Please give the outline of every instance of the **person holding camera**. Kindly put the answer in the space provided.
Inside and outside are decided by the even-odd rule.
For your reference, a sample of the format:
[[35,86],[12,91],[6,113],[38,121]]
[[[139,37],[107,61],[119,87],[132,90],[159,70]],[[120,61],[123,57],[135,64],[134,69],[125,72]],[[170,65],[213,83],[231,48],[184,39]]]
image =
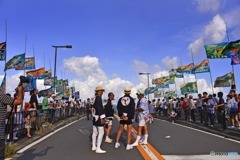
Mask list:
[[15,106],[22,104],[24,94],[23,89],[23,87],[21,83],[20,83],[17,88],[17,94],[16,98],[13,98],[10,96],[0,93],[0,160],[4,160],[5,156],[5,120],[7,112],[6,106],[8,105]]
[[97,153],[106,153],[106,151],[101,149],[101,145],[104,133],[104,127],[105,123],[104,119],[106,116],[105,117],[105,112],[103,108],[102,97],[104,91],[105,91],[101,86],[97,86],[95,90],[95,99],[93,105],[92,111],[93,119],[93,126],[92,143],[92,151],[94,151]]

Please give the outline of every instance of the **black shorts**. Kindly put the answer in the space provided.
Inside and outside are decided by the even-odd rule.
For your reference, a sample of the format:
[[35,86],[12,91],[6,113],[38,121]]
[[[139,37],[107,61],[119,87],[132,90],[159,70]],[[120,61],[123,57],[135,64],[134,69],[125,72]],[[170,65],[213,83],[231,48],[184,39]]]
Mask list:
[[125,124],[129,125],[132,124],[132,119],[127,119],[129,120],[120,120],[120,124]]

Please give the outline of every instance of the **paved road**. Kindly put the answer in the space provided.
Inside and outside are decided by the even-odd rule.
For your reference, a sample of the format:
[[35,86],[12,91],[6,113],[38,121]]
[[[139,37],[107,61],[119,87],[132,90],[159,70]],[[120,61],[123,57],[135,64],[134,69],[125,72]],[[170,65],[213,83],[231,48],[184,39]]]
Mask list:
[[[20,160],[76,160],[80,159],[89,160],[97,160],[101,159],[108,160],[120,160],[124,159],[139,160],[144,159],[140,153],[142,151],[137,148],[126,152],[125,143],[126,134],[123,134],[123,138],[121,139],[122,145],[119,149],[115,149],[113,144],[109,144],[103,143],[102,148],[108,151],[106,154],[97,154],[91,151],[91,141],[92,123],[84,118],[69,126],[53,135],[41,142],[30,148],[13,159]],[[182,126],[164,121],[155,119],[154,123],[149,125],[150,134],[149,139],[150,144],[166,159],[240,159],[240,156],[211,156],[210,151],[219,152],[236,152],[240,154],[240,142],[228,140],[220,137],[205,133]],[[118,125],[116,119],[114,122],[114,127],[112,131],[111,137],[115,138]]]

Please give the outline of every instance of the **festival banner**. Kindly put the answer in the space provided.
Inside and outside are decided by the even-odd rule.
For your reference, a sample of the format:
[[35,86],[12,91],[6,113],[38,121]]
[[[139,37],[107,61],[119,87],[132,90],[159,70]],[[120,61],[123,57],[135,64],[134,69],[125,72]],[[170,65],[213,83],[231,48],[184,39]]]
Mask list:
[[183,78],[184,77],[182,73],[178,72],[178,70],[176,69],[172,69],[169,71],[169,75],[172,79],[172,77],[177,78]]
[[203,61],[199,63],[194,66],[194,71],[195,73],[199,73],[210,72],[210,68],[209,61],[210,60],[207,59],[203,60]]
[[4,71],[6,71],[6,70],[15,68],[16,66],[20,64],[24,64],[25,58],[25,53],[19,55],[17,55],[10,59],[5,65],[5,67]]
[[150,88],[146,88],[145,91],[145,95],[151,94],[158,90],[158,88],[154,87],[148,87]]
[[187,93],[188,94],[198,93],[197,82],[189,82],[180,86],[181,94],[183,95]]
[[36,70],[30,71],[28,71],[26,72],[27,76],[36,78],[40,78],[45,75],[45,68],[43,67],[44,68],[40,68]]
[[57,77],[52,77],[50,78],[45,78],[44,81],[44,85],[48,86],[52,86],[53,88],[54,82],[54,78],[56,83],[57,81]]
[[240,54],[235,54],[237,55],[233,55],[231,58],[231,65],[236,65],[240,64]]
[[217,77],[217,79],[215,80],[214,87],[229,87],[233,85],[234,83],[234,74],[235,73],[231,72],[224,75],[225,76]]
[[73,94],[76,99],[79,99],[80,97],[80,92],[79,91],[75,91]]
[[67,88],[68,84],[68,79],[64,80],[63,81],[63,90],[65,90]]
[[154,84],[159,88],[168,88],[170,84],[174,84],[175,82],[175,81],[174,77],[166,76],[158,78],[155,79],[152,79],[152,84]]
[[159,91],[155,91],[154,94],[154,98],[158,98],[163,97],[164,93],[163,90],[157,90]]
[[64,89],[64,93],[63,97],[68,98],[69,98],[70,94],[71,96],[71,92],[70,88],[65,90]]
[[33,57],[27,57],[26,59],[25,57],[25,62],[17,65],[15,68],[17,70],[30,70],[35,69],[35,58]]
[[205,47],[205,49],[206,52],[207,58],[211,59],[224,58],[228,58],[226,53],[223,53],[224,48],[225,48],[228,43],[226,42],[221,43],[208,45],[203,46]]
[[40,79],[51,78],[52,77],[52,73],[51,70],[47,70],[49,71],[45,71],[44,75],[39,78],[39,79],[42,78]]
[[191,63],[190,64],[186,66],[182,66],[178,67],[177,72],[190,74],[194,74],[194,65],[195,64]]
[[24,90],[25,92],[29,92],[35,88],[37,88],[37,86],[36,79],[32,77],[28,77],[30,81],[30,83],[25,83],[24,86]]
[[0,88],[0,93],[2,94],[6,94],[6,75],[5,75],[2,81]]
[[2,42],[1,44],[0,42],[0,61],[4,61],[6,58],[6,42]]
[[226,56],[230,58],[233,56],[237,54],[240,54],[240,40],[236,40],[238,41],[232,41],[226,45],[222,52],[222,54],[228,55]]
[[168,97],[175,98],[177,97],[177,95],[175,91],[167,91],[169,92],[165,92],[164,97],[165,98],[170,98]]
[[51,87],[48,89],[42,90],[38,92],[38,96],[39,98],[42,97],[47,96],[48,93],[53,93],[54,92],[52,87]]

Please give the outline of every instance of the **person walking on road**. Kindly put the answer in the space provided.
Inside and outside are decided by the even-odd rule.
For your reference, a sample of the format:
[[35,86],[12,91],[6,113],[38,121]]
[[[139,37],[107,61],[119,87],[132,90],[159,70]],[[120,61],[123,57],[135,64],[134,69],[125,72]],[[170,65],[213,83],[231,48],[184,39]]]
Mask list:
[[[92,115],[91,110],[92,109],[91,105],[90,98],[87,98],[86,106],[87,120],[88,120],[92,119]],[[91,118],[90,119],[90,117],[91,117]]]
[[124,128],[124,125],[127,125],[127,143],[126,150],[129,150],[133,148],[130,144],[131,138],[132,120],[133,118],[134,120],[135,104],[134,99],[130,96],[131,92],[132,91],[128,88],[125,88],[124,92],[125,94],[124,96],[120,98],[117,105],[118,115],[120,118],[120,123],[119,128],[117,132],[116,142],[115,144],[115,148],[121,147],[120,146],[119,140],[121,135]]
[[135,109],[137,113],[138,130],[138,135],[135,142],[131,145],[133,146],[137,146],[138,145],[142,135],[142,131],[144,128],[144,137],[142,137],[142,142],[139,144],[147,144],[148,136],[148,129],[147,124],[149,120],[149,114],[148,103],[146,99],[145,97],[144,99],[144,90],[140,89],[137,91],[137,95],[139,100],[137,104],[137,108]]
[[105,117],[105,112],[103,108],[102,99],[103,92],[105,91],[101,86],[97,86],[95,90],[95,97],[92,110],[93,120],[93,126],[92,143],[92,151],[94,151],[97,153],[106,153],[106,151],[101,149],[102,137],[103,139],[104,131],[104,123],[105,125],[104,119],[106,116]]
[[105,133],[106,135],[105,142],[110,143],[112,143],[113,140],[109,138],[109,136],[112,126],[113,122],[114,110],[112,102],[113,99],[114,101],[114,95],[111,91],[109,94],[108,92],[108,100],[106,106],[105,104],[105,108],[106,122],[107,120],[106,125]]

